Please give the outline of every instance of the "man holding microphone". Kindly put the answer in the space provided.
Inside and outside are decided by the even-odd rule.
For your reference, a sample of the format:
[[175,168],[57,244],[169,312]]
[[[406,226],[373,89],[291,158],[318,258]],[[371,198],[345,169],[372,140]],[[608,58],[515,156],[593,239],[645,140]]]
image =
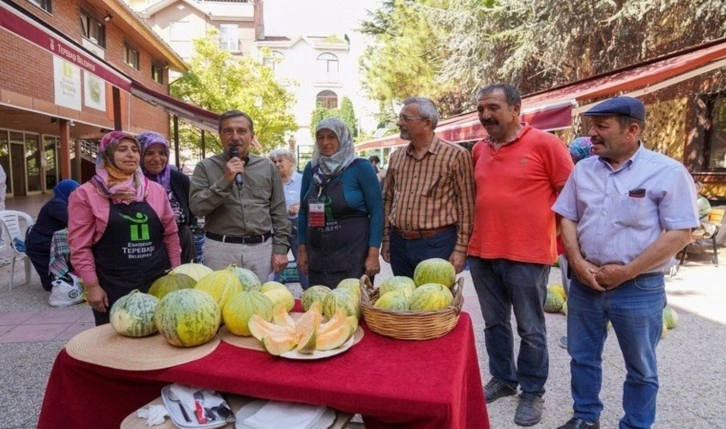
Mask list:
[[204,217],[205,241],[204,264],[215,270],[222,269],[231,264],[246,268],[254,272],[262,283],[266,282],[273,271],[278,272],[286,267],[289,244],[290,224],[287,219],[285,198],[282,184],[276,167],[268,158],[250,154],[249,150],[254,141],[254,125],[250,116],[238,110],[229,110],[219,117],[219,132],[224,152],[205,159],[198,163],[192,176],[190,196],[190,208],[195,215]]

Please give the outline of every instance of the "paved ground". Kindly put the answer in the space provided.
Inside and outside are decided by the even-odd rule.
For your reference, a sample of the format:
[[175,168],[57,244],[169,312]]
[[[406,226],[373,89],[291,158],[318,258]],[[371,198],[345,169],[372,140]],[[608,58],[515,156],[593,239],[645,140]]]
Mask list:
[[[669,332],[659,346],[659,362],[661,381],[656,428],[726,428],[726,360],[724,354],[726,337],[726,253],[721,249],[722,267],[715,267],[705,258],[687,261],[678,274],[667,281],[668,303],[680,312],[680,327]],[[62,309],[49,307],[47,301],[48,293],[42,290],[39,279],[34,272],[28,284],[8,290],[9,265],[0,267],[0,400],[4,410],[0,417],[0,428],[35,428],[49,372],[57,354],[74,334],[93,326],[91,310],[84,304]],[[547,315],[548,339],[550,351],[550,376],[546,387],[544,419],[535,427],[554,428],[571,418],[571,400],[569,390],[569,358],[566,351],[557,346],[557,341],[565,332],[565,316]],[[621,414],[621,388],[625,375],[622,359],[615,339],[611,337],[607,341],[604,353],[604,377],[601,398],[606,403],[601,422],[603,428],[616,428]],[[464,309],[471,314],[474,322],[483,384],[488,380],[488,365],[483,336],[483,322],[469,273],[465,272]],[[492,428],[517,428],[512,420],[517,403],[516,397],[508,397],[488,406]],[[22,201],[9,201],[8,209],[20,209],[35,215],[45,198],[37,197]],[[383,273],[377,277],[377,282],[390,275],[390,268],[383,263]],[[550,283],[559,283],[559,272],[555,267],[550,276]],[[22,267],[16,267],[16,279],[23,279]],[[293,292],[299,294],[299,286],[291,285]]]

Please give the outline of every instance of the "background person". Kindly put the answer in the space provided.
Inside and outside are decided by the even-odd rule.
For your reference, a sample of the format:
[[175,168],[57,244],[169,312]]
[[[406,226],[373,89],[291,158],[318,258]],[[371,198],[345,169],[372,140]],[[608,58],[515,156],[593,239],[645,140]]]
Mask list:
[[187,263],[195,261],[196,255],[194,237],[190,228],[196,224],[197,220],[189,208],[190,179],[178,169],[172,169],[169,163],[169,143],[161,134],[154,132],[143,132],[136,137],[141,145],[141,169],[147,178],[161,185],[165,190],[177,225],[179,238],[181,246],[181,263]]
[[[295,261],[297,262],[298,258],[298,232],[297,224],[298,214],[300,207],[300,199],[302,180],[302,175],[294,169],[296,162],[294,154],[290,151],[285,149],[278,149],[271,152],[268,156],[278,169],[283,186],[285,195],[287,214],[291,229],[291,233],[288,240]],[[299,273],[299,281],[303,290],[307,289],[309,285],[306,274]],[[280,272],[275,277],[276,282],[280,280]]]
[[302,178],[301,207],[298,220],[299,257],[298,264],[301,271],[308,274],[310,285],[323,285],[333,288],[344,278],[358,278],[365,274],[371,277],[380,272],[379,253],[383,224],[383,209],[381,190],[370,162],[356,157],[350,132],[344,122],[336,118],[327,118],[319,123],[316,129],[316,143],[311,161],[306,165]]
[[280,176],[274,164],[266,157],[257,156],[248,152],[254,140],[254,125],[250,116],[238,110],[230,110],[219,117],[219,132],[224,152],[198,162],[192,175],[190,206],[195,215],[205,217],[205,229],[204,264],[215,270],[222,269],[232,264],[252,270],[261,282],[267,282],[272,272],[279,272],[287,266],[288,240],[290,225],[287,216],[285,196]]
[[40,278],[43,289],[47,291],[51,291],[53,278],[49,270],[51,243],[54,232],[68,227],[68,200],[71,193],[79,187],[79,183],[71,179],[66,179],[59,182],[53,189],[54,196],[42,207],[34,224],[27,235],[25,240],[26,252]]
[[592,119],[589,131],[595,155],[578,163],[553,207],[561,217],[561,233],[573,274],[568,301],[567,325],[574,417],[558,429],[598,428],[603,405],[600,399],[603,345],[607,337],[607,321],[611,322],[624,358],[627,373],[623,389],[622,405],[626,413],[620,421],[620,428],[650,428],[655,421],[658,378],[656,351],[663,325],[662,313],[666,303],[664,272],[673,261],[673,256],[690,241],[691,228],[698,226],[695,192],[692,179],[682,164],[668,157],[646,149],[640,139],[645,126],[645,107],[639,99],[628,97],[615,97],[596,105],[583,115]]
[[109,322],[108,311],[115,301],[135,289],[146,292],[152,283],[169,269],[180,265],[180,248],[176,223],[164,189],[158,184],[147,179],[140,168],[140,145],[133,135],[123,131],[112,131],[103,137],[99,145],[95,176],[72,193],[69,199],[69,212],[68,243],[71,253],[71,264],[78,273],[87,292],[87,300],[93,309],[96,326]]
[[385,210],[385,223],[381,252],[384,260],[390,263],[394,276],[407,276],[413,278],[414,271],[419,262],[431,258],[442,258],[450,261],[458,273],[464,269],[466,262],[466,249],[471,235],[474,204],[474,188],[471,157],[466,149],[439,139],[434,133],[439,117],[436,106],[429,98],[413,97],[405,100],[397,121],[401,138],[411,142],[405,147],[397,150],[391,154],[384,180],[383,198]]
[[[489,136],[475,144],[473,150],[476,203],[473,232],[468,249],[472,277],[486,326],[485,339],[492,378],[485,387],[486,402],[491,403],[502,397],[516,394],[518,384],[522,391],[513,422],[523,426],[534,425],[541,420],[549,365],[544,307],[549,270],[556,257],[556,218],[550,208],[568,177],[573,165],[564,143],[555,136],[520,121],[521,99],[519,91],[513,85],[498,83],[482,88],[478,93],[477,102],[478,118]],[[515,316],[521,343],[516,361],[513,350],[512,310]]]

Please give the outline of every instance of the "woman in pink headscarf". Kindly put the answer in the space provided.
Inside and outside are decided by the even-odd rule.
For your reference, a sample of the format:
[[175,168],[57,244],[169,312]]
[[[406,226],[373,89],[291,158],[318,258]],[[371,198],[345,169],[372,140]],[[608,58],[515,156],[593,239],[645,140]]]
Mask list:
[[71,263],[80,276],[87,294],[87,300],[93,310],[96,326],[109,322],[109,310],[115,301],[135,289],[146,292],[152,283],[169,269],[180,265],[180,248],[176,222],[165,191],[162,186],[147,179],[140,169],[140,144],[133,135],[122,131],[114,131],[105,135],[100,142],[95,176],[72,193],[69,202],[69,222],[68,241],[71,254]]

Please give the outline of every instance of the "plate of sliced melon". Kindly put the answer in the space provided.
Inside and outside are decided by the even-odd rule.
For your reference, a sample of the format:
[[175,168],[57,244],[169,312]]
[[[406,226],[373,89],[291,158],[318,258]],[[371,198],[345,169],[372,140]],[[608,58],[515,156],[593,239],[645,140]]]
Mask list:
[[356,316],[349,316],[343,308],[339,308],[329,320],[325,320],[322,314],[320,302],[316,302],[304,313],[291,315],[281,306],[277,306],[273,311],[272,321],[268,322],[258,315],[251,316],[248,323],[249,330],[268,353],[290,359],[306,360],[327,358],[344,352],[358,342],[363,337],[363,331],[358,325],[358,320]]

